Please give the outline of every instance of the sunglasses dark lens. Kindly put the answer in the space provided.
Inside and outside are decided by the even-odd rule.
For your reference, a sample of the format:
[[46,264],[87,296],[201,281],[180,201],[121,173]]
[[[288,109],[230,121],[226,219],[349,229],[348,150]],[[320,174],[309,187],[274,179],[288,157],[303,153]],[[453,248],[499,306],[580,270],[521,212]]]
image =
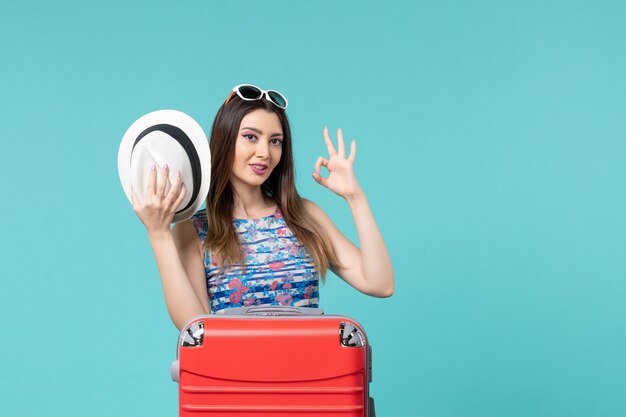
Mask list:
[[255,100],[261,98],[262,93],[261,90],[253,86],[241,86],[238,91],[244,99]]
[[275,91],[268,91],[268,94],[271,100],[277,105],[284,108],[286,105],[286,101],[285,97],[281,94]]

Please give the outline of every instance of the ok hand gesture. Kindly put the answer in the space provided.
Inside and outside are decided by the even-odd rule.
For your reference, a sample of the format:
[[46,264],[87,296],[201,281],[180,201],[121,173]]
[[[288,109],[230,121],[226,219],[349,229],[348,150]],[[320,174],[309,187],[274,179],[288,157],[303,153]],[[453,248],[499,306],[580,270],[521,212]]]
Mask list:
[[[324,127],[323,134],[329,155],[329,158],[319,157],[315,163],[315,170],[312,175],[316,182],[320,184],[342,197],[346,199],[353,197],[362,192],[354,173],[353,169],[353,165],[356,155],[356,143],[353,139],[351,143],[350,153],[347,158],[346,155],[342,130],[338,129],[337,133],[338,145],[336,150],[329,135],[327,127]],[[321,176],[320,170],[322,166],[326,167],[329,172],[329,176],[325,177]]]

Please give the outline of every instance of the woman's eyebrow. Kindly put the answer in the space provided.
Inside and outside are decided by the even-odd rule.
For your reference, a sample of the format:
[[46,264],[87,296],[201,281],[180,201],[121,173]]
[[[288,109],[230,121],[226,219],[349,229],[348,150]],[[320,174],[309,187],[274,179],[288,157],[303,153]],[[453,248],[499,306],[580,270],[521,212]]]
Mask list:
[[[258,134],[262,134],[263,132],[259,129],[252,127],[242,127],[241,130],[248,129],[258,133]],[[283,134],[281,133],[275,133],[271,135],[271,137],[278,136],[283,136]]]

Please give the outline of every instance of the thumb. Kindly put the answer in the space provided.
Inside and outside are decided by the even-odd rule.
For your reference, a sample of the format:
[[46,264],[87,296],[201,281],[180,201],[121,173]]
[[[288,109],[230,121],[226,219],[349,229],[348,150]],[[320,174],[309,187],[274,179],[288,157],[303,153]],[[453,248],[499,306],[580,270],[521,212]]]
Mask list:
[[141,202],[135,193],[134,190],[131,189],[131,201],[132,205],[134,208],[138,208],[141,204]]

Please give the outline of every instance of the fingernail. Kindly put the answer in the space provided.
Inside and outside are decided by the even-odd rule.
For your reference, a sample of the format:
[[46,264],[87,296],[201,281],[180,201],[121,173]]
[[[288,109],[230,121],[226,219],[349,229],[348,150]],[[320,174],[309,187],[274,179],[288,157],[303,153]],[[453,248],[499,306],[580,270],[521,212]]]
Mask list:
[[177,173],[177,177],[181,177],[181,173],[179,170]]
[[153,172],[156,168],[156,166],[154,165],[153,166],[152,164],[151,169]]
[[164,164],[163,168],[164,170],[168,170],[169,168],[167,164]]

